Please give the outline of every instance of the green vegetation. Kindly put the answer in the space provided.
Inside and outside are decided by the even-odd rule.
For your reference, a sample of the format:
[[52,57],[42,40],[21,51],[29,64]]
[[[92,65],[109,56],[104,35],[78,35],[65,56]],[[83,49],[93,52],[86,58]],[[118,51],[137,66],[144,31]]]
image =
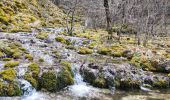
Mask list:
[[78,51],[79,54],[85,54],[83,55],[88,54],[92,54],[93,51],[91,49],[84,47],[80,47]]
[[3,66],[6,67],[12,68],[15,67],[19,65],[19,61],[10,61],[8,62]]
[[109,48],[103,47],[99,47],[98,51],[96,52],[103,55],[110,55],[111,54],[111,50]]
[[[47,0],[43,0],[42,2],[38,2],[37,0],[12,0],[10,1],[6,0],[2,0],[4,1],[0,1],[0,29],[1,31],[16,32],[30,32],[32,27],[39,27],[48,25],[52,27],[59,26],[61,26],[61,24],[65,15],[59,8],[54,5],[53,4],[52,2]],[[48,6],[44,7],[45,4],[48,4]],[[46,15],[44,17],[44,13],[45,11]],[[47,20],[46,17],[51,18]]]
[[31,63],[28,67],[30,71],[31,71],[34,78],[38,77],[38,76],[40,72],[40,68],[38,64],[36,63]]
[[27,59],[31,61],[33,60],[33,56],[30,54],[25,54],[25,59]]
[[58,89],[62,89],[67,86],[70,85],[74,84],[73,75],[74,77],[72,70],[71,71],[71,66],[69,62],[65,61],[63,61],[62,63],[61,61],[62,69],[58,74],[57,77],[57,85]]
[[71,44],[69,40],[67,40],[62,37],[57,37],[54,39],[58,42],[60,42],[64,44],[69,45]]
[[47,71],[49,72],[44,72],[41,77],[41,88],[43,88],[49,91],[53,92],[57,91],[58,86],[57,85],[57,80],[56,73],[51,71]]
[[41,39],[43,40],[48,38],[48,33],[40,32],[42,33],[38,33],[36,36],[36,38]]
[[10,69],[2,70],[0,73],[0,74],[4,80],[10,81],[14,81],[16,77],[16,71],[12,68],[8,68]]
[[26,73],[25,76],[25,80],[26,80],[31,83],[33,87],[37,88],[38,87],[38,83],[36,79],[32,77],[29,73]]

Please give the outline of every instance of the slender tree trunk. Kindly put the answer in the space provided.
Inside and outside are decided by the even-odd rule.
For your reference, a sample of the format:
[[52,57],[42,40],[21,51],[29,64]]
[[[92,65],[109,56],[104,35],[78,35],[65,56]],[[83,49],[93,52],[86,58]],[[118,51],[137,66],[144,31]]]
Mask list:
[[112,39],[112,31],[111,22],[110,13],[109,4],[108,0],[104,0],[104,4],[106,16],[107,27],[107,31],[110,36],[108,39]]

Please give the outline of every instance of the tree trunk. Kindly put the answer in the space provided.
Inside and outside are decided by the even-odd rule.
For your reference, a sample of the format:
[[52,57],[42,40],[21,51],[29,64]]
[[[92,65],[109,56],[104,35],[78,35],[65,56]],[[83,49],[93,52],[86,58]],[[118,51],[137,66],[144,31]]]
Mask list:
[[108,39],[112,39],[112,33],[111,20],[110,15],[109,4],[108,0],[104,0],[104,4],[106,16],[107,26],[107,31],[110,36]]

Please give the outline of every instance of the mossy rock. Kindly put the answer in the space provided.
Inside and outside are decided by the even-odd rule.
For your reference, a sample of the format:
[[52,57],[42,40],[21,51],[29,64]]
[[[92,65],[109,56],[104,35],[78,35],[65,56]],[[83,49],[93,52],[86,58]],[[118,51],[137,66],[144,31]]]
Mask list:
[[10,61],[8,62],[3,66],[6,67],[12,68],[15,67],[19,65],[19,61]]
[[155,81],[153,83],[153,87],[158,88],[165,88],[169,87],[169,81],[163,80],[164,79],[159,80],[155,79]]
[[40,34],[39,32],[36,36],[36,38],[43,40],[48,38],[48,33],[42,32]]
[[5,83],[2,81],[0,81],[0,96],[21,96],[22,94],[22,92],[20,88],[16,82],[6,83]]
[[66,38],[60,37],[59,36],[55,38],[56,41],[64,44],[69,45],[71,44],[70,41],[65,39]]
[[29,69],[32,73],[34,78],[38,77],[38,76],[40,72],[40,68],[38,64],[36,63],[31,63],[28,67]]
[[112,55],[114,57],[122,57],[123,56],[123,52],[119,51],[115,52],[113,52]]
[[99,47],[97,53],[104,55],[110,55],[112,51],[111,50],[111,49],[104,47]]
[[102,88],[106,88],[107,87],[106,80],[102,78],[98,78],[100,79],[96,79],[94,82],[94,86],[97,87]]
[[60,64],[64,67],[61,67],[65,70],[68,70],[71,74],[73,78],[74,76],[74,75],[72,71],[71,64],[70,62],[66,61],[61,61],[61,63]]
[[12,68],[8,68],[10,69],[2,70],[0,73],[0,74],[4,80],[10,81],[14,81],[16,77],[16,71]]
[[4,53],[0,51],[0,58],[3,58],[4,57]]
[[27,59],[31,61],[33,60],[33,56],[30,54],[25,54],[25,59]]
[[96,79],[97,79],[97,77],[94,72],[90,71],[92,70],[84,69],[81,73],[85,81],[93,85],[94,84]]
[[41,62],[41,63],[45,61],[44,58],[39,58],[39,62]]
[[35,79],[28,73],[26,73],[25,76],[25,80],[26,80],[31,83],[34,88],[37,88],[38,87],[38,83],[36,79]]
[[97,44],[96,42],[93,42],[89,44],[88,47],[89,49],[93,49]]
[[45,89],[51,92],[56,92],[58,88],[57,84],[57,80],[56,73],[52,71],[47,71],[49,72],[44,72],[41,77],[41,88]]
[[59,90],[64,88],[70,85],[73,85],[74,84],[74,80],[71,74],[68,70],[63,69],[59,74],[58,72],[57,79],[57,86]]
[[125,79],[123,80],[122,80],[118,83],[120,83],[119,88],[124,89],[139,89],[140,87],[141,82],[137,80]]
[[11,61],[13,59],[11,58],[3,58],[3,61]]
[[7,85],[6,86],[6,91],[5,91],[7,94],[7,96],[21,96],[22,94],[22,92],[20,88],[17,84],[11,83]]
[[3,45],[4,46],[0,46],[0,51],[5,53],[7,57],[11,58],[12,57],[14,53],[12,49],[8,47]]
[[60,58],[61,55],[60,54],[57,50],[53,50],[52,52],[54,55],[54,57],[59,58]]
[[21,47],[22,46],[21,43],[14,41],[16,42],[14,42],[10,44],[9,43],[9,47],[12,49],[15,49]]
[[16,52],[11,56],[15,59],[19,59],[22,55],[22,53],[20,52]]
[[92,54],[93,51],[91,49],[84,47],[80,47],[78,51],[79,54],[84,54],[82,55],[88,54]]

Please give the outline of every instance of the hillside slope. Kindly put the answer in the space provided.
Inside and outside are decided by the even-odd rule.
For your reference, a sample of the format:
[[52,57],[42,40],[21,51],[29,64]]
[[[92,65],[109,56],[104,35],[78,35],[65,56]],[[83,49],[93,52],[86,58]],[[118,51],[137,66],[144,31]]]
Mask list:
[[30,31],[32,27],[37,27],[46,26],[50,27],[61,26],[62,22],[63,19],[65,15],[63,14],[62,10],[61,10],[57,7],[50,1],[48,0],[1,0],[0,3],[0,31],[3,32],[11,32],[26,31]]

